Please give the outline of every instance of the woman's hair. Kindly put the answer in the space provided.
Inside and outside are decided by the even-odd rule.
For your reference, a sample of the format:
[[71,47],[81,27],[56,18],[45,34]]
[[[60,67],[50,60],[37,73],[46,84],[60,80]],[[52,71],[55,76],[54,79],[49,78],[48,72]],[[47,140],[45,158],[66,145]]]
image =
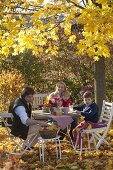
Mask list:
[[69,96],[70,98],[70,94],[69,91],[65,90],[67,91],[62,92],[62,96]]
[[59,81],[56,85],[56,87],[60,84],[61,85],[62,84],[63,85],[65,90],[66,90],[66,85],[63,81]]
[[[63,92],[67,91],[66,90],[66,85],[63,81],[59,81],[56,85],[56,87],[55,87],[56,89],[59,85],[63,85],[64,87],[64,91]],[[50,100],[53,96],[54,98],[55,92],[55,90],[54,92],[50,93],[49,98]],[[62,97],[62,94],[61,95]]]
[[92,92],[88,91],[87,91],[83,94],[83,98],[92,98]]
[[21,93],[22,98],[23,97],[27,97],[26,96],[31,94],[32,95],[36,94],[35,93],[34,89],[30,87],[25,87]]

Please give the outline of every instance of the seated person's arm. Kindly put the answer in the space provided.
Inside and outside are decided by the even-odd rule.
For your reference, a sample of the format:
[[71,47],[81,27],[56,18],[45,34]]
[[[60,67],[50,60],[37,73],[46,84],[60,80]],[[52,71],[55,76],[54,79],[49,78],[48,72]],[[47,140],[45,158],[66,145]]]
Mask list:
[[55,103],[54,94],[52,92],[48,97],[49,101],[49,104]]
[[18,117],[19,115],[20,121],[21,119],[22,124],[30,126],[29,125],[41,124],[39,125],[43,126],[47,126],[47,123],[42,121],[39,121],[31,119],[28,117],[26,112],[24,106],[19,106],[15,108],[15,112]]
[[31,125],[38,124],[42,126],[48,126],[47,122],[34,120],[29,118],[26,120],[26,125]]
[[73,106],[73,110],[83,111],[84,105],[79,105],[81,106]]
[[95,104],[93,107],[89,107],[88,109],[81,112],[81,115],[86,117],[89,118],[93,117],[97,112],[98,114],[98,108]]
[[54,93],[50,93],[52,94],[49,94],[48,99],[50,100],[54,97]]

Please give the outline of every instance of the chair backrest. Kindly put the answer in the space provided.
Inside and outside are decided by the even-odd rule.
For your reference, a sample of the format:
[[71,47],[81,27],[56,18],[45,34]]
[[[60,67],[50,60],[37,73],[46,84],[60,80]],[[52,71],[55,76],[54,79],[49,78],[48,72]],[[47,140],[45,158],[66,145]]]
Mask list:
[[49,95],[46,93],[38,93],[34,95],[33,108],[37,108],[38,106],[43,105],[44,101],[44,98]]
[[12,123],[13,117],[12,113],[1,113],[0,116],[3,123],[9,135],[10,135],[10,129],[8,129],[12,127]]
[[107,125],[108,129],[110,125],[112,120],[113,114],[113,103],[107,102],[104,100],[103,101],[102,109],[99,122],[103,122]]

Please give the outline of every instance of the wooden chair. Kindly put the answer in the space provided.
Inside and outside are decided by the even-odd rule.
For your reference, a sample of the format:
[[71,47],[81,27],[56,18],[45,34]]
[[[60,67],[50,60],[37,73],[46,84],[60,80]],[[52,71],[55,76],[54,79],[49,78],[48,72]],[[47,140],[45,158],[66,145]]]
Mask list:
[[43,105],[44,101],[44,98],[49,95],[46,93],[36,93],[34,96],[33,107],[34,109],[38,107]]
[[[79,149],[80,154],[82,154],[84,147],[83,149],[83,144],[84,136],[86,133],[87,137],[87,141],[88,145],[87,149],[90,151],[92,150],[91,143],[95,144],[94,145],[94,149],[97,150],[99,149],[100,145],[104,143],[105,144],[109,145],[109,143],[105,138],[109,129],[112,119],[113,115],[113,103],[106,102],[105,99],[103,102],[102,109],[99,121],[99,123],[98,123],[96,128],[86,129],[85,129],[78,131],[77,135],[77,139],[75,144],[75,148],[74,148],[76,152]],[[81,136],[80,139],[80,146],[78,149],[79,136]]]

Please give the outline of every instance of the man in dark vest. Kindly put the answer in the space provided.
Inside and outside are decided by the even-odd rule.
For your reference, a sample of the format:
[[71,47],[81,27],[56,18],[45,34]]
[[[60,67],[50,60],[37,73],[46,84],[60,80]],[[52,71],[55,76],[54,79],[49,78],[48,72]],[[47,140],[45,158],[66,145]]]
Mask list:
[[15,99],[15,100],[10,103],[9,109],[9,113],[12,113],[13,115],[13,119],[11,133],[15,136],[19,137],[25,140],[32,136],[31,134],[37,134],[37,138],[32,144],[32,146],[37,143],[39,134],[39,127],[42,126],[47,126],[47,123],[42,121],[39,121],[31,119],[32,104],[33,100],[33,95],[35,94],[34,90],[30,87],[27,87],[23,89],[20,96]]

